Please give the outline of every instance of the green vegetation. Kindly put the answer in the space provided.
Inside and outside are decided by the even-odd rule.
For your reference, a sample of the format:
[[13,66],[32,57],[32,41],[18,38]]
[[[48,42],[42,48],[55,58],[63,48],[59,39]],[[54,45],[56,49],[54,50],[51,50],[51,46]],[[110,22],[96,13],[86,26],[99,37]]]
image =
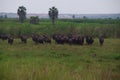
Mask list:
[[95,37],[97,37],[102,34],[106,37],[105,41],[103,46],[100,46],[97,39],[96,38],[94,44],[89,46],[85,44],[83,46],[75,45],[70,45],[66,44],[62,45],[57,45],[52,39],[52,44],[40,44],[36,45],[32,40],[30,37],[27,44],[22,44],[19,39],[15,39],[13,45],[10,45],[5,41],[0,40],[0,80],[120,80],[120,38],[120,26],[120,21],[116,19],[117,20],[109,19],[70,19],[63,19],[57,20],[55,25],[54,26],[52,25],[50,20],[45,19],[41,19],[37,25],[31,24],[30,25],[29,20],[26,20],[25,23],[21,23],[16,19],[0,19],[0,34],[11,34],[15,36],[17,36],[21,34],[29,36],[34,33],[39,34],[46,34],[50,35],[55,33],[70,34],[70,33],[75,34],[88,35],[92,35]]
[[58,17],[58,9],[53,6],[52,8],[49,8],[48,14],[51,20],[53,25],[55,24],[55,21]]
[[92,36],[97,37],[102,34],[103,35],[108,38],[108,37],[115,38],[119,38],[120,36],[120,20],[114,19],[76,19],[72,20],[68,19],[63,19],[57,20],[55,25],[54,26],[52,25],[50,20],[44,19],[40,19],[39,23],[38,25],[30,24],[28,19],[25,23],[19,23],[17,19],[11,19],[13,20],[9,19],[1,19],[0,22],[0,33],[12,34],[16,36],[20,34],[28,35],[29,37],[32,33],[41,34],[48,34],[50,35],[56,33],[70,34],[71,33],[75,34],[88,35],[94,35]]
[[17,13],[19,16],[19,20],[22,24],[26,18],[26,8],[24,6],[20,6],[17,11]]
[[30,23],[33,24],[38,24],[39,22],[39,17],[37,16],[31,16],[30,19]]
[[16,39],[13,45],[12,46],[7,43],[7,41],[1,41],[0,39],[0,79],[3,80],[120,80],[120,48],[119,50],[120,44],[120,40],[118,39],[107,39],[106,38],[105,43],[103,46],[99,46],[98,41],[98,39],[95,39],[95,43],[94,44],[90,46],[86,45],[81,46],[75,45],[71,45],[71,46],[67,44],[63,45],[56,45],[53,40],[52,44],[47,44],[41,45],[43,44],[37,45],[35,45],[31,39],[29,39],[27,44],[24,44],[20,43],[20,40]]

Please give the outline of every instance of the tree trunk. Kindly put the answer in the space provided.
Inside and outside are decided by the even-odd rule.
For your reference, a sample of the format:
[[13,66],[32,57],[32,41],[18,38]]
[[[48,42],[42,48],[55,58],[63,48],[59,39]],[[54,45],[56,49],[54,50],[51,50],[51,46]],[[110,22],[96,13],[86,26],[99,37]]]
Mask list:
[[52,23],[54,26],[55,24],[55,20],[53,18]]

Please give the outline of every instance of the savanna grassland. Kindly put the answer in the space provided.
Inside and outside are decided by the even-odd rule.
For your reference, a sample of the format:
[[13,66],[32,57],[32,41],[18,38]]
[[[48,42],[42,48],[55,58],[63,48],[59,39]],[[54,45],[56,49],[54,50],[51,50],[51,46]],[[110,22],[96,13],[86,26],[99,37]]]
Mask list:
[[[86,35],[89,34],[94,36],[94,41],[93,45],[89,45],[89,47],[85,42],[83,46],[77,45],[71,45],[67,44],[61,45],[56,44],[52,39],[52,44],[36,44],[31,40],[33,39],[29,38],[27,44],[25,44],[21,43],[20,39],[16,38],[14,41],[13,45],[10,45],[5,41],[0,40],[0,80],[120,80],[120,38],[119,40],[120,34],[120,24],[119,20],[88,20],[87,21],[81,20],[58,20],[55,26],[52,26],[52,25],[49,20],[41,20],[38,25],[29,24],[27,20],[24,24],[17,22],[17,20],[1,20],[0,23],[0,33],[3,34],[11,34],[15,36],[22,34],[29,36],[33,33],[40,34],[48,34],[50,35],[56,33],[62,33],[67,34],[71,33],[78,34]],[[103,46],[100,46],[98,40],[97,36],[101,34],[104,34],[105,38],[106,36]]]

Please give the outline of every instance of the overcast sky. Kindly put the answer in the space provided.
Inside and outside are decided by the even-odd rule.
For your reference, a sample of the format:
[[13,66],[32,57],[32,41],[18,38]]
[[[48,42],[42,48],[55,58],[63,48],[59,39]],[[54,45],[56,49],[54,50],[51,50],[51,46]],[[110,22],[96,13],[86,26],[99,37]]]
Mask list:
[[49,8],[53,6],[57,7],[59,11],[59,13],[64,13],[79,14],[96,14],[100,13],[98,14],[104,13],[102,14],[111,13],[120,13],[120,0],[0,0],[0,12],[12,12],[16,13],[19,6],[23,5],[24,6],[27,8],[27,13],[48,13]]

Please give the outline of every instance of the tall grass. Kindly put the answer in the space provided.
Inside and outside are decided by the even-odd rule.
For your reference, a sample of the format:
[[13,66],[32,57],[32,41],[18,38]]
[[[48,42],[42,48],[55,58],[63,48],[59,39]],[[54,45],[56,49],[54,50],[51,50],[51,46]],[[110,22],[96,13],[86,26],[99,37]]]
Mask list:
[[[22,44],[19,39],[15,39],[14,44],[12,45],[10,45],[6,42],[8,41],[1,41],[0,39],[0,79],[3,80],[119,80],[120,78],[120,48],[119,50],[120,44],[120,40],[118,39],[105,39],[105,42],[103,46],[99,46],[98,39],[95,39],[95,40],[94,44],[90,46],[86,45],[86,42],[83,46],[75,45],[70,45],[66,44],[62,45],[58,45],[53,42],[51,43],[53,44],[46,44],[42,45],[42,44],[37,45],[30,39],[29,39],[27,44]],[[93,55],[96,54],[96,56]]]

